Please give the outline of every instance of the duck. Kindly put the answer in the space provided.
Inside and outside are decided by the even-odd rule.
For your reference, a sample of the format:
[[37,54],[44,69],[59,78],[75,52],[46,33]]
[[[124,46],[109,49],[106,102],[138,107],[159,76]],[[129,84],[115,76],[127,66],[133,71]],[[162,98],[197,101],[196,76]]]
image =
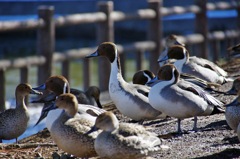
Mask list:
[[140,125],[145,120],[163,119],[166,118],[166,114],[163,113],[155,109],[151,106],[149,102],[148,95],[150,88],[150,87],[142,85],[128,83],[123,79],[121,71],[120,62],[120,58],[117,50],[117,46],[114,43],[110,42],[103,42],[103,43],[99,45],[97,51],[92,54],[86,56],[86,58],[94,57],[99,56],[103,56],[108,58],[111,64],[111,70],[109,84],[109,94],[112,100],[120,112],[124,115],[130,118],[135,121],[138,121]]
[[[74,94],[77,98],[79,104],[85,104],[94,105],[96,101],[96,103],[99,108],[102,108],[102,106],[99,100],[100,96],[100,89],[96,86],[90,86],[86,91],[82,91],[74,88],[70,88],[70,93]],[[33,101],[31,102],[34,103],[43,103],[55,101],[57,95],[62,94],[62,90],[60,89],[61,90],[56,90],[55,93],[51,92],[50,94],[46,96]]]
[[111,112],[106,112],[99,115],[96,120],[95,124],[90,131],[85,134],[90,134],[100,129],[103,130],[98,136],[94,142],[94,147],[98,155],[102,158],[111,159],[111,158],[118,159],[129,159],[142,158],[153,155],[164,148],[168,149],[168,147],[161,145],[161,141],[156,134],[147,130],[141,125],[136,124],[132,123],[119,123],[115,115]]
[[[62,109],[65,111],[54,121],[50,130],[51,137],[58,147],[64,151],[77,157],[85,158],[98,156],[94,148],[94,142],[100,132],[100,131],[96,132],[92,134],[86,134],[94,125],[94,123],[78,114],[78,102],[76,96],[70,93],[67,93],[59,95],[55,102],[49,107],[45,110],[51,111],[50,112],[55,109]],[[75,117],[77,116],[77,115],[81,117]]]
[[[165,47],[164,51],[160,54],[159,59],[159,60],[163,58],[167,55],[169,48],[173,46],[174,45],[178,45],[185,46],[185,44],[181,43],[177,40],[177,36],[173,34],[170,35],[165,38]],[[173,63],[177,60],[173,59],[169,59],[164,61],[159,62],[159,65],[160,67],[164,65],[165,64],[169,63]]]
[[197,77],[207,81],[213,83],[223,84],[230,81],[234,81],[232,79],[228,79],[214,71],[210,68],[208,66],[206,67],[203,66],[191,61],[189,61],[189,53],[186,49],[185,47],[178,45],[173,45],[169,50],[166,56],[162,59],[157,62],[163,61],[167,59],[177,59],[177,61],[173,63],[176,66],[180,73],[186,73]]
[[[228,76],[228,73],[217,65],[210,61],[206,59],[194,56],[189,56],[189,61],[196,64],[201,66],[204,67],[208,68],[220,75],[226,77]],[[165,41],[166,47],[164,52],[159,56],[159,60],[160,60],[166,56],[169,50],[173,45],[185,46],[184,44],[179,42],[176,35],[172,34],[167,37]],[[160,67],[161,66],[167,63],[171,62],[172,64],[177,60],[175,59],[167,59],[169,60],[161,61],[159,63]]]
[[[225,94],[225,92],[217,91],[212,88],[219,87],[222,85],[215,83],[211,83],[204,80],[188,74],[182,73],[180,73],[180,79],[185,80],[192,83],[197,85],[202,88],[206,91],[210,93],[216,93]],[[158,80],[157,76],[154,75],[154,73],[148,70],[139,70],[134,74],[132,82],[134,83],[132,84],[136,84],[147,85],[145,84],[152,80],[154,80],[152,79]],[[148,86],[150,86],[149,84]]]
[[239,123],[240,123],[240,77],[239,77],[235,79],[233,83],[232,88],[228,91],[225,93],[232,95],[237,95],[239,96],[230,103],[223,106],[226,107],[225,114],[226,121],[230,128],[236,132],[237,132]]
[[156,109],[163,112],[168,115],[172,117],[178,118],[178,133],[181,133],[180,121],[185,118],[194,117],[194,125],[193,130],[197,132],[197,116],[202,116],[211,115],[219,113],[224,113],[224,108],[223,110],[220,106],[224,104],[218,100],[208,93],[204,91],[201,87],[187,81],[180,79],[180,74],[176,67],[172,64],[166,64],[160,68],[157,74],[159,81],[152,83],[152,81],[148,82],[153,85],[152,86],[148,96],[151,105]]
[[[43,85],[33,88],[35,90],[44,90],[46,89],[55,94],[58,96],[61,94],[68,93],[70,93],[70,86],[68,81],[65,77],[58,75],[53,75],[55,76],[50,76]],[[50,101],[52,102],[46,102],[43,107],[41,115],[39,119],[35,125],[36,125],[39,123],[46,117],[46,124],[49,131],[53,123],[57,118],[57,117],[63,113],[63,110],[59,109],[54,110],[48,113],[47,108],[53,104],[51,103],[55,101]],[[86,104],[79,104],[78,110],[78,114],[84,114],[90,117],[87,117],[93,121],[97,120],[96,119],[96,116],[100,114],[106,110],[99,108],[92,105]],[[81,101],[79,101],[83,98],[76,98],[78,99],[78,103],[85,103]]]
[[32,88],[28,83],[22,83],[17,86],[15,91],[16,103],[16,108],[11,108],[4,111],[0,113],[0,141],[2,144],[2,140],[7,140],[16,139],[16,143],[18,143],[18,137],[24,133],[28,127],[30,118],[28,110],[24,100],[26,95],[31,94],[35,94],[42,95],[42,93],[34,90]]
[[236,45],[228,48],[228,49],[226,50],[231,51],[230,54],[227,55],[227,57],[234,57],[232,58],[237,57],[239,57],[240,55],[240,43]]

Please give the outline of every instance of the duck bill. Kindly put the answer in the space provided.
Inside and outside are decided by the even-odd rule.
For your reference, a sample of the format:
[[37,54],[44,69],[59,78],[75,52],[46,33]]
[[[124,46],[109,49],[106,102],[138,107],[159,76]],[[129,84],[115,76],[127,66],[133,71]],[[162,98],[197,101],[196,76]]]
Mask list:
[[167,55],[165,57],[157,61],[157,62],[161,62],[169,59]]
[[49,111],[59,108],[54,104],[56,103],[51,103],[50,105],[46,105],[46,106],[45,108],[45,104],[42,110],[42,112],[49,112]]
[[89,55],[85,56],[85,58],[88,58],[100,56],[99,55],[97,51]]
[[102,106],[99,100],[100,99],[96,100],[96,102],[99,108],[102,108]]
[[38,92],[38,91],[32,89],[30,93],[31,94],[43,95],[43,93],[42,92]]
[[148,86],[157,81],[158,80],[157,75],[156,77],[152,79],[148,82],[145,84]]
[[84,134],[89,134],[98,130],[98,129],[95,125],[91,128],[92,129],[87,132]]
[[238,91],[237,91],[235,87],[234,86],[227,92],[226,93],[226,94],[231,95],[236,95]]
[[47,89],[46,86],[46,84],[44,84],[42,85],[31,89],[38,90],[43,90]]
[[173,44],[178,45],[184,46],[186,45],[177,41]]
[[49,111],[42,111],[40,116],[37,122],[34,126],[35,127],[37,125],[47,116],[48,112]]
[[234,106],[238,106],[239,105],[238,98],[235,99],[235,100],[228,104],[224,105],[224,107]]

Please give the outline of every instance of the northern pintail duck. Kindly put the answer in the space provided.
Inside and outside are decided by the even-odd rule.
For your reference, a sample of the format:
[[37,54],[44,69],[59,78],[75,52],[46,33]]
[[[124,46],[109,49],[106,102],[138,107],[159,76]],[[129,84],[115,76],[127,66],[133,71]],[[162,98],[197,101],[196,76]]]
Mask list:
[[227,122],[231,129],[235,130],[236,132],[237,130],[238,124],[240,123],[240,77],[234,80],[232,88],[226,93],[231,94],[239,95],[237,98],[230,103],[226,105],[224,105],[226,108],[225,117]]
[[212,83],[217,83],[222,84],[228,81],[231,81],[231,79],[227,79],[211,69],[210,67],[206,65],[206,66],[199,65],[199,64],[195,62],[189,61],[189,53],[186,49],[185,47],[178,45],[173,45],[169,50],[167,54],[163,59],[162,59],[158,61],[163,61],[167,59],[177,59],[177,61],[173,63],[176,66],[180,73],[186,73],[197,77],[205,80]]
[[95,131],[99,129],[103,130],[98,136],[94,143],[95,150],[100,157],[104,158],[113,159],[111,158],[118,159],[129,159],[142,158],[147,156],[151,156],[155,153],[161,150],[161,142],[155,133],[150,132],[146,130],[143,126],[131,123],[119,123],[115,115],[111,112],[106,112],[98,116],[94,126],[87,134],[90,134]]
[[[149,100],[152,106],[156,109],[163,112],[172,117],[178,118],[178,132],[181,132],[180,124],[180,120],[186,118],[193,117],[195,118],[194,123],[194,130],[197,131],[197,116],[202,116],[214,114],[218,113],[222,113],[225,111],[219,107],[222,103],[206,92],[201,88],[196,85],[186,81],[180,79],[180,74],[175,66],[171,64],[167,64],[162,66],[158,72],[157,76],[160,80],[154,83],[149,93]],[[164,70],[164,72],[161,71]]]
[[[212,87],[217,87],[221,86],[220,84],[212,83],[208,82],[204,80],[188,74],[182,73],[180,75],[180,79],[182,79],[197,85],[199,86],[210,93],[218,93],[225,94],[225,92],[222,92],[214,90]],[[155,78],[157,81],[157,77],[154,74],[154,73],[148,70],[140,70],[136,72],[133,77],[133,84],[139,84],[144,85]],[[163,69],[162,71],[164,71]]]
[[[189,61],[196,64],[201,66],[204,67],[208,68],[212,70],[218,74],[225,77],[229,74],[228,73],[218,66],[212,62],[206,59],[194,56],[189,56]],[[173,45],[177,45],[184,46],[184,44],[178,42],[177,37],[176,35],[171,35],[166,38],[166,48],[164,52],[159,56],[159,60],[163,59],[167,54],[169,50],[169,48],[173,46]],[[170,62],[173,63],[177,60],[175,59],[167,59],[169,60],[159,62],[159,65],[162,66],[162,65]]]
[[[94,86],[90,86],[86,91],[82,91],[77,89],[71,88],[70,89],[70,93],[74,94],[77,98],[79,104],[85,104],[94,105],[96,101],[96,103],[99,108],[102,108],[102,106],[99,100],[100,96],[100,89],[98,87]],[[59,95],[63,93],[61,88],[58,90],[56,89],[54,94],[53,92],[46,96],[42,98],[32,101],[32,103],[43,103],[55,101],[56,97]],[[55,76],[58,78],[64,78],[66,77],[60,76]],[[43,84],[42,89],[46,89],[46,85],[44,85]]]
[[[52,76],[48,78],[45,83],[41,86],[32,89],[40,90],[45,89],[46,89],[52,92],[58,96],[64,93],[69,93],[70,91],[70,86],[68,81],[65,77],[61,76]],[[47,116],[46,123],[48,129],[50,130],[52,124],[56,119],[62,112],[62,110],[61,109],[57,109],[50,112],[49,111],[50,115],[46,110],[51,103],[52,101],[49,103],[45,103],[44,107],[43,107],[41,115],[36,125]],[[101,114],[101,113],[106,111],[104,110],[91,105],[83,104],[79,104],[78,111],[81,114],[89,115],[89,112],[92,112],[91,117],[90,115],[89,119],[91,118],[92,121],[95,121],[97,115]],[[80,100],[83,99],[84,102],[86,100],[83,98],[78,98],[78,103],[85,103]]]
[[0,141],[2,144],[2,140],[8,140],[16,138],[16,143],[18,143],[18,142],[17,138],[25,132],[29,124],[29,122],[30,118],[29,113],[24,101],[25,96],[29,94],[43,94],[41,93],[36,91],[32,89],[32,88],[29,84],[25,83],[21,83],[23,84],[19,84],[16,88],[15,94],[16,98],[16,108],[14,109],[9,109],[4,111],[0,113]]
[[227,57],[240,57],[240,43],[227,49],[229,51],[231,51],[230,54],[227,55]]
[[160,118],[164,118],[167,116],[166,115],[159,111],[155,109],[150,105],[149,100],[147,96],[149,92],[150,89],[151,88],[143,85],[131,84],[127,83],[123,78],[121,73],[120,60],[116,45],[114,43],[110,42],[103,42],[98,48],[96,52],[90,55],[86,56],[87,58],[91,57],[100,56],[104,56],[108,58],[111,63],[111,73],[109,83],[109,93],[112,100],[116,106],[122,114],[127,116],[136,121],[143,121],[144,119],[151,120]]
[[59,95],[55,102],[52,106],[48,108],[48,110],[52,110],[57,108],[65,110],[63,114],[60,115],[54,122],[51,127],[50,132],[52,138],[59,148],[60,148],[64,151],[77,157],[92,157],[97,156],[97,154],[94,148],[94,141],[97,137],[99,133],[100,132],[96,132],[88,135],[84,133],[87,133],[94,125],[94,123],[84,118],[80,117],[77,118],[78,112],[78,103],[76,98],[73,94],[69,93]]
[[[170,47],[174,46],[172,45],[177,45],[186,46],[182,43],[181,43],[177,40],[177,36],[173,34],[170,35],[165,38],[165,48],[164,52],[163,52],[160,54],[159,59],[160,60],[166,56]],[[164,65],[165,64],[169,63],[173,63],[177,60],[173,59],[169,59],[164,61],[159,62],[159,65],[160,67]]]

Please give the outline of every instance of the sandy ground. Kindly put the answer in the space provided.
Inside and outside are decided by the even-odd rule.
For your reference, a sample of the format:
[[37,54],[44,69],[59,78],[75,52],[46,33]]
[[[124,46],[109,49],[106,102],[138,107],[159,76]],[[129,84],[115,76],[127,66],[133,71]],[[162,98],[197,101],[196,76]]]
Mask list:
[[[150,127],[152,131],[161,136],[162,144],[170,146],[170,149],[161,151],[155,156],[151,156],[154,158],[209,158],[213,159],[222,158],[240,158],[240,145],[236,134],[226,123],[224,114],[217,114],[215,115],[202,117],[198,117],[198,132],[192,132],[193,124],[194,122],[192,117],[181,121],[181,127],[184,133],[180,134],[177,134],[177,119],[169,117],[163,120],[146,121],[143,125]],[[72,158],[57,147],[52,140],[48,130],[44,129],[38,133],[18,141],[21,144],[0,144],[0,158]],[[120,120],[120,122],[128,122],[131,120],[124,116],[118,111],[113,103],[104,104],[104,109],[114,112]],[[237,97],[235,96],[230,96],[214,94],[215,97],[227,104]],[[239,74],[240,66],[236,64],[233,66],[223,66],[226,70],[230,71],[232,76]],[[232,85],[231,81],[220,87],[218,90],[225,91],[229,90]]]

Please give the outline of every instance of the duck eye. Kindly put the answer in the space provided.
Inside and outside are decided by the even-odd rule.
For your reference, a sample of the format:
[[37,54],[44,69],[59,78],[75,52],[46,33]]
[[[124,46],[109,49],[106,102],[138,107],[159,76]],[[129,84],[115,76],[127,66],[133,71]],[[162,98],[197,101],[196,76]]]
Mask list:
[[105,47],[102,48],[105,49]]
[[25,89],[27,89],[27,86],[25,86]]
[[51,84],[53,81],[54,80],[50,80]]

